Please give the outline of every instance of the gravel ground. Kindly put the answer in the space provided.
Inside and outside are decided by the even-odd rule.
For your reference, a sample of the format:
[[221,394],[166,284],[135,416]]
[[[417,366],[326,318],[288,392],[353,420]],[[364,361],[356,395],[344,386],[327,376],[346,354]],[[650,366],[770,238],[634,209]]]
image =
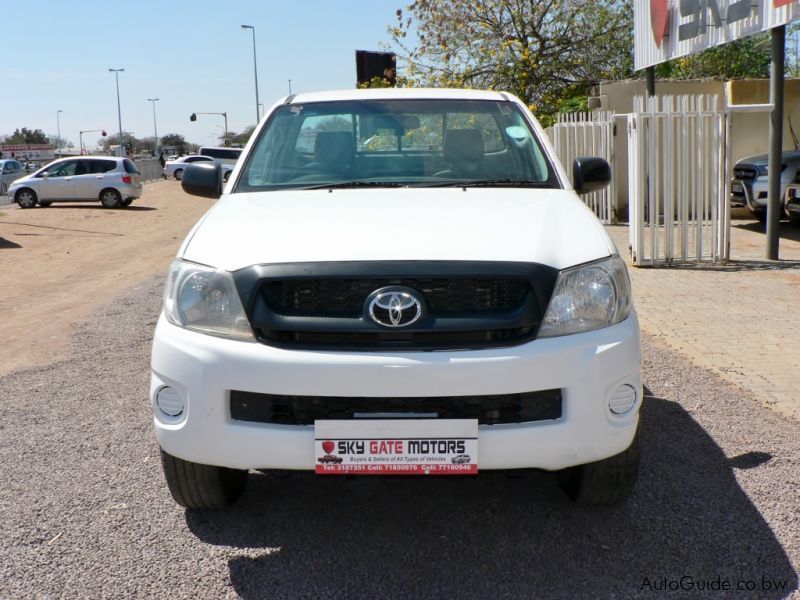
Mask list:
[[[703,585],[751,586],[749,593],[706,591],[712,597],[799,598],[797,569],[800,564],[800,444],[796,424],[761,407],[757,401],[650,340],[645,340],[645,382],[650,394],[644,409],[643,471],[634,494],[624,505],[609,509],[578,510],[565,500],[551,475],[532,471],[520,474],[486,473],[477,478],[317,478],[311,474],[252,475],[247,492],[233,509],[223,513],[187,512],[173,504],[163,481],[146,398],[151,333],[159,310],[161,279],[153,279],[111,302],[74,336],[71,359],[0,378],[0,598],[115,597],[219,598],[224,597],[649,597],[677,583]],[[687,596],[679,590],[666,595]]]

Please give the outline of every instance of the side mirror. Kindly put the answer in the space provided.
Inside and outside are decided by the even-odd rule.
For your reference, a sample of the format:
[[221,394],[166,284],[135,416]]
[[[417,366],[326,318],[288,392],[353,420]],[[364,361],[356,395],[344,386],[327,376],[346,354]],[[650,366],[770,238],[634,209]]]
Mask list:
[[574,160],[573,167],[573,185],[576,192],[581,195],[590,193],[601,190],[608,186],[612,178],[611,169],[609,163],[604,159],[596,157],[579,157]]
[[188,164],[183,173],[181,183],[183,189],[186,193],[198,196],[217,199],[221,196],[223,187],[222,173],[221,164],[214,162],[198,162]]

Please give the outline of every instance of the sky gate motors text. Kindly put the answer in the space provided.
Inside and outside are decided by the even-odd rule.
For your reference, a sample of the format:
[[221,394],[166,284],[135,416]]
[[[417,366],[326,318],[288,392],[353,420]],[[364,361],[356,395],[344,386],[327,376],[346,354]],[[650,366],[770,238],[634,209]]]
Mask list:
[[406,452],[417,455],[438,454],[463,454],[465,450],[465,440],[414,440],[373,440],[367,441],[361,440],[353,441],[341,440],[337,442],[337,454],[342,455],[364,455],[369,449],[369,454],[402,454]]

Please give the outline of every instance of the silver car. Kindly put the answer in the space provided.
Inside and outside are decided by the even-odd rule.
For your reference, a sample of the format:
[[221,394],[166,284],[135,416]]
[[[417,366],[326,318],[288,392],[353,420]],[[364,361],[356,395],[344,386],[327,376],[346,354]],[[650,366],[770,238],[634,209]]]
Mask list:
[[222,163],[223,180],[227,181],[234,167],[208,156],[202,155],[188,155],[175,160],[168,160],[165,165],[162,171],[162,176],[166,179],[173,177],[178,180],[182,180],[182,175],[185,169],[189,164],[197,162],[218,162]]
[[37,203],[45,208],[54,202],[99,201],[106,208],[115,208],[128,205],[142,194],[142,176],[131,159],[107,156],[89,156],[58,159],[26,177],[16,180],[9,186],[8,195],[23,208],[33,208]]

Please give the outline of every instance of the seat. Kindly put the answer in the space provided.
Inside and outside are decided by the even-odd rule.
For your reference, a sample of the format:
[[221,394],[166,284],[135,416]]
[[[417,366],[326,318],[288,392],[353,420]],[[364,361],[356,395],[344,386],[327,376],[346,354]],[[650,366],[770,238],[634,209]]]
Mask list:
[[348,172],[352,165],[355,153],[355,146],[352,133],[344,131],[319,132],[315,138],[314,161],[308,165],[309,168],[331,173],[343,174]]
[[443,146],[443,155],[445,160],[449,165],[448,169],[435,173],[435,177],[463,177],[474,178],[479,177],[479,172],[484,156],[484,143],[481,129],[449,129],[445,131]]

